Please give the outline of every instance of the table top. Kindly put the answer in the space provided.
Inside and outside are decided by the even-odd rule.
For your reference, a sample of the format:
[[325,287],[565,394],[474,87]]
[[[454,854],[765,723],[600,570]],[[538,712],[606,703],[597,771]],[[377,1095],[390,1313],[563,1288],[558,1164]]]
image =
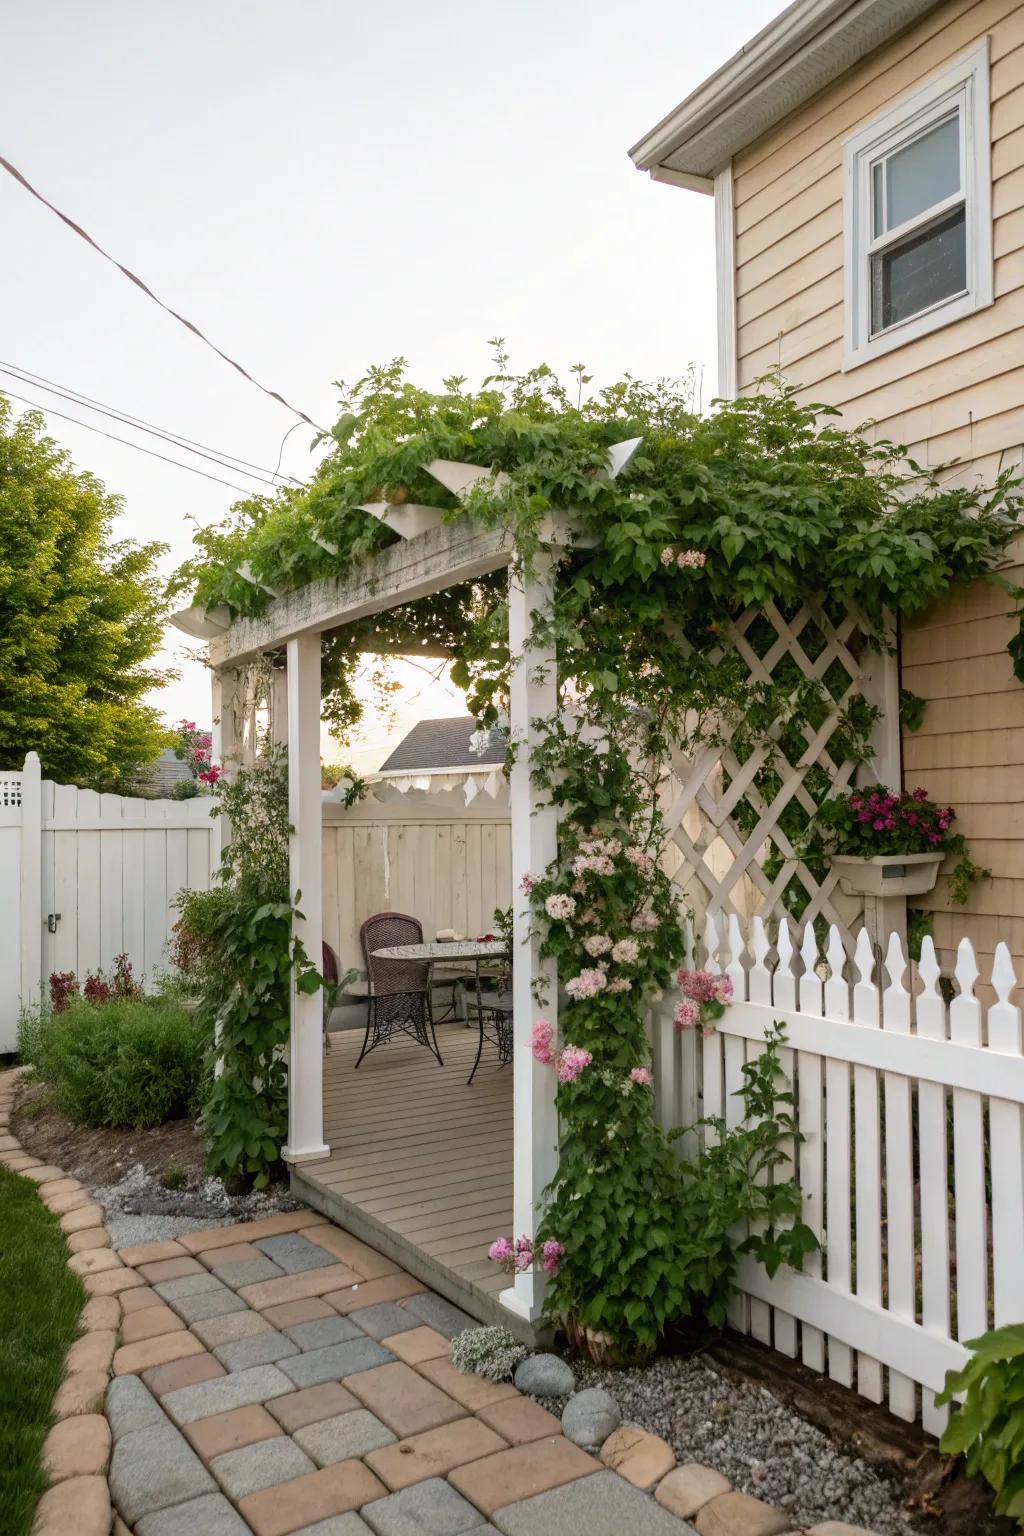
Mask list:
[[488,941],[470,940],[458,942],[433,941],[416,944],[391,946],[373,951],[374,956],[387,960],[413,960],[466,959],[493,957],[502,958],[507,952],[505,944],[500,938]]

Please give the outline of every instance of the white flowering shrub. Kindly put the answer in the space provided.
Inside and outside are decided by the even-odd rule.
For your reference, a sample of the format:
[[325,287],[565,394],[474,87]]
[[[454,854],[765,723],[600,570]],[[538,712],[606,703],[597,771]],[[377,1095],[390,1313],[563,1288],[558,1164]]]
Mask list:
[[450,1356],[452,1364],[463,1374],[473,1374],[498,1382],[510,1380],[518,1366],[529,1354],[528,1348],[506,1329],[499,1326],[488,1326],[461,1332],[452,1342]]

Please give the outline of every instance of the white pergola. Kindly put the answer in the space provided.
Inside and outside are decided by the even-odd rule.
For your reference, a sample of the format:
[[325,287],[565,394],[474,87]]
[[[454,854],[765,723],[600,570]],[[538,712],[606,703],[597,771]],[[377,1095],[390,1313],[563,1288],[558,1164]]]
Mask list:
[[[315,581],[298,590],[275,595],[258,617],[232,619],[228,609],[188,608],[174,618],[179,629],[208,641],[213,680],[214,759],[226,764],[239,754],[234,711],[228,707],[232,676],[267,653],[286,649],[287,668],[272,675],[274,735],[288,744],[291,890],[301,892],[302,917],[295,930],[309,956],[319,959],[322,943],[320,728],[322,634],[511,565],[514,553],[503,530],[481,528],[468,518],[445,524],[443,510],[423,505],[375,503],[363,508],[400,535],[399,541],[344,576]],[[557,976],[552,962],[541,960],[528,909],[519,894],[523,874],[543,871],[557,855],[556,810],[538,800],[531,782],[530,758],[537,733],[532,722],[553,716],[559,704],[554,651],[531,644],[534,616],[549,610],[557,551],[573,540],[572,518],[564,515],[544,529],[549,550],[527,582],[510,573],[508,600],[511,657],[510,728],[517,750],[510,780],[510,800],[514,926],[513,1011],[514,1231],[534,1237],[542,1194],[557,1168],[558,1142],[554,1074],[535,1062],[528,1047],[539,992],[546,996],[545,1015],[557,1025]],[[292,1165],[327,1158],[323,1119],[322,1005],[319,996],[302,995],[292,987],[288,1139],[281,1156]],[[544,1276],[521,1272],[500,1298],[510,1311],[531,1322],[540,1314]],[[485,467],[435,459],[426,469],[457,497],[493,472]],[[632,458],[640,439],[613,446],[605,475],[614,479]],[[285,687],[287,732],[280,726]],[[247,567],[236,574],[259,586]]]

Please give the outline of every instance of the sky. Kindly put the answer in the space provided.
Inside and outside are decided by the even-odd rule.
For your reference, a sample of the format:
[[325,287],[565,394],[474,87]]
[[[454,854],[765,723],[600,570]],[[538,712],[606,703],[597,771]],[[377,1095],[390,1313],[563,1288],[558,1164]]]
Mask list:
[[[406,356],[414,379],[430,388],[454,372],[478,381],[489,369],[488,337],[505,336],[515,365],[587,363],[596,383],[702,370],[704,401],[716,392],[713,206],[710,198],[653,183],[630,164],[627,148],[784,7],[775,0],[736,0],[711,12],[701,0],[513,0],[484,6],[460,0],[86,0],[5,0],[0,10],[0,151],[48,198],[260,380],[326,427],[337,417],[335,380],[356,380],[368,365]],[[7,176],[0,176],[0,360],[273,471],[293,415],[254,388],[146,297]],[[160,567],[170,572],[189,552],[193,523],[219,520],[239,493],[52,416],[49,431],[124,501],[118,534],[169,545]],[[408,667],[394,720],[371,717],[353,760],[363,768],[417,716],[464,712],[461,693]],[[209,719],[208,674],[173,629],[159,661],[182,675],[152,698],[166,719]],[[174,449],[0,374],[0,387],[177,457]],[[300,478],[309,472],[311,432],[303,424],[283,444],[282,472]],[[266,487],[196,458],[187,461],[248,491]]]

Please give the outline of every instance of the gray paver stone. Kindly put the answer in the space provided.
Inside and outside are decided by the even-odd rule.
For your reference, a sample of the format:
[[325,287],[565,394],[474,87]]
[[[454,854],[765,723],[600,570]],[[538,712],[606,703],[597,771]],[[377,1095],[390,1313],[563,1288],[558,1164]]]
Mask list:
[[283,1276],[284,1270],[264,1257],[242,1261],[226,1265],[218,1271],[218,1278],[234,1289],[238,1289]]
[[559,1397],[574,1393],[576,1384],[574,1374],[566,1362],[556,1355],[548,1353],[539,1353],[530,1356],[520,1364],[515,1373],[514,1384],[521,1392],[540,1397]]
[[226,1286],[219,1286],[217,1290],[210,1290],[195,1294],[174,1298],[170,1304],[178,1315],[189,1325],[223,1315],[248,1311],[247,1303]]
[[109,1482],[112,1499],[126,1523],[132,1525],[144,1515],[216,1491],[216,1485],[199,1458],[176,1428],[166,1420],[162,1423],[131,1431],[123,1435],[114,1447],[109,1472]]
[[287,1273],[297,1273],[316,1268],[329,1266],[337,1262],[336,1257],[324,1249],[314,1244],[297,1232],[258,1240],[253,1244],[266,1256]]
[[394,1355],[375,1341],[364,1336],[337,1345],[296,1355],[281,1362],[280,1369],[300,1388],[316,1385],[331,1380],[342,1380],[345,1376],[394,1362]]
[[292,1536],[369,1536],[370,1529],[356,1512],[351,1512],[338,1516],[334,1516],[301,1529]]
[[175,1390],[162,1398],[162,1406],[177,1424],[187,1424],[208,1416],[256,1403],[261,1403],[293,1391],[293,1384],[276,1365],[270,1364],[231,1374]]
[[238,1340],[273,1331],[271,1325],[257,1312],[247,1309],[243,1303],[242,1310],[222,1314],[197,1321],[192,1328],[195,1333],[209,1349]]
[[139,1377],[135,1375],[125,1375],[112,1379],[107,1388],[105,1410],[114,1442],[130,1431],[167,1422],[159,1404]]
[[213,1352],[228,1371],[237,1371],[263,1364],[271,1363],[299,1354],[299,1346],[280,1332],[270,1330],[251,1337],[235,1340],[217,1347]]
[[450,1339],[460,1332],[479,1326],[476,1321],[447,1300],[432,1292],[424,1292],[409,1297],[403,1305],[423,1322],[434,1328]]
[[603,1471],[582,1478],[552,1490],[506,1506],[493,1514],[493,1523],[504,1536],[537,1536],[541,1532],[557,1533],[561,1536],[623,1536],[623,1532],[642,1532],[644,1536],[696,1536],[693,1526],[669,1514],[644,1493],[628,1484],[614,1472]]
[[144,1516],[136,1527],[136,1536],[251,1536],[250,1529],[223,1494],[215,1493]]
[[[441,1478],[432,1478],[364,1506],[360,1514],[378,1536],[463,1536],[467,1533],[479,1531],[481,1524],[480,1512]],[[537,1536],[537,1532],[560,1531],[558,1527],[540,1525],[530,1535]]]
[[563,1434],[576,1445],[589,1449],[598,1447],[621,1423],[621,1412],[613,1396],[603,1388],[590,1388],[575,1394],[568,1401],[562,1415],[561,1422]]
[[350,1318],[337,1316],[326,1318],[322,1318],[290,1327],[283,1330],[303,1351],[318,1349],[364,1336],[361,1329]]
[[397,1437],[373,1414],[364,1408],[335,1416],[304,1427],[294,1433],[295,1442],[321,1467],[343,1460],[362,1457],[368,1452],[394,1442]]
[[393,1302],[382,1302],[358,1311],[354,1315],[354,1319],[365,1333],[376,1339],[381,1340],[397,1333],[424,1326],[421,1317],[407,1309],[399,1306]]
[[219,1291],[224,1289],[219,1279],[211,1273],[191,1274],[156,1284],[153,1288],[164,1301],[173,1302],[182,1297],[191,1296],[213,1291]]
[[317,1470],[312,1461],[287,1435],[262,1441],[221,1454],[211,1461],[210,1468],[224,1490],[236,1503],[245,1497],[269,1487],[304,1476]]

